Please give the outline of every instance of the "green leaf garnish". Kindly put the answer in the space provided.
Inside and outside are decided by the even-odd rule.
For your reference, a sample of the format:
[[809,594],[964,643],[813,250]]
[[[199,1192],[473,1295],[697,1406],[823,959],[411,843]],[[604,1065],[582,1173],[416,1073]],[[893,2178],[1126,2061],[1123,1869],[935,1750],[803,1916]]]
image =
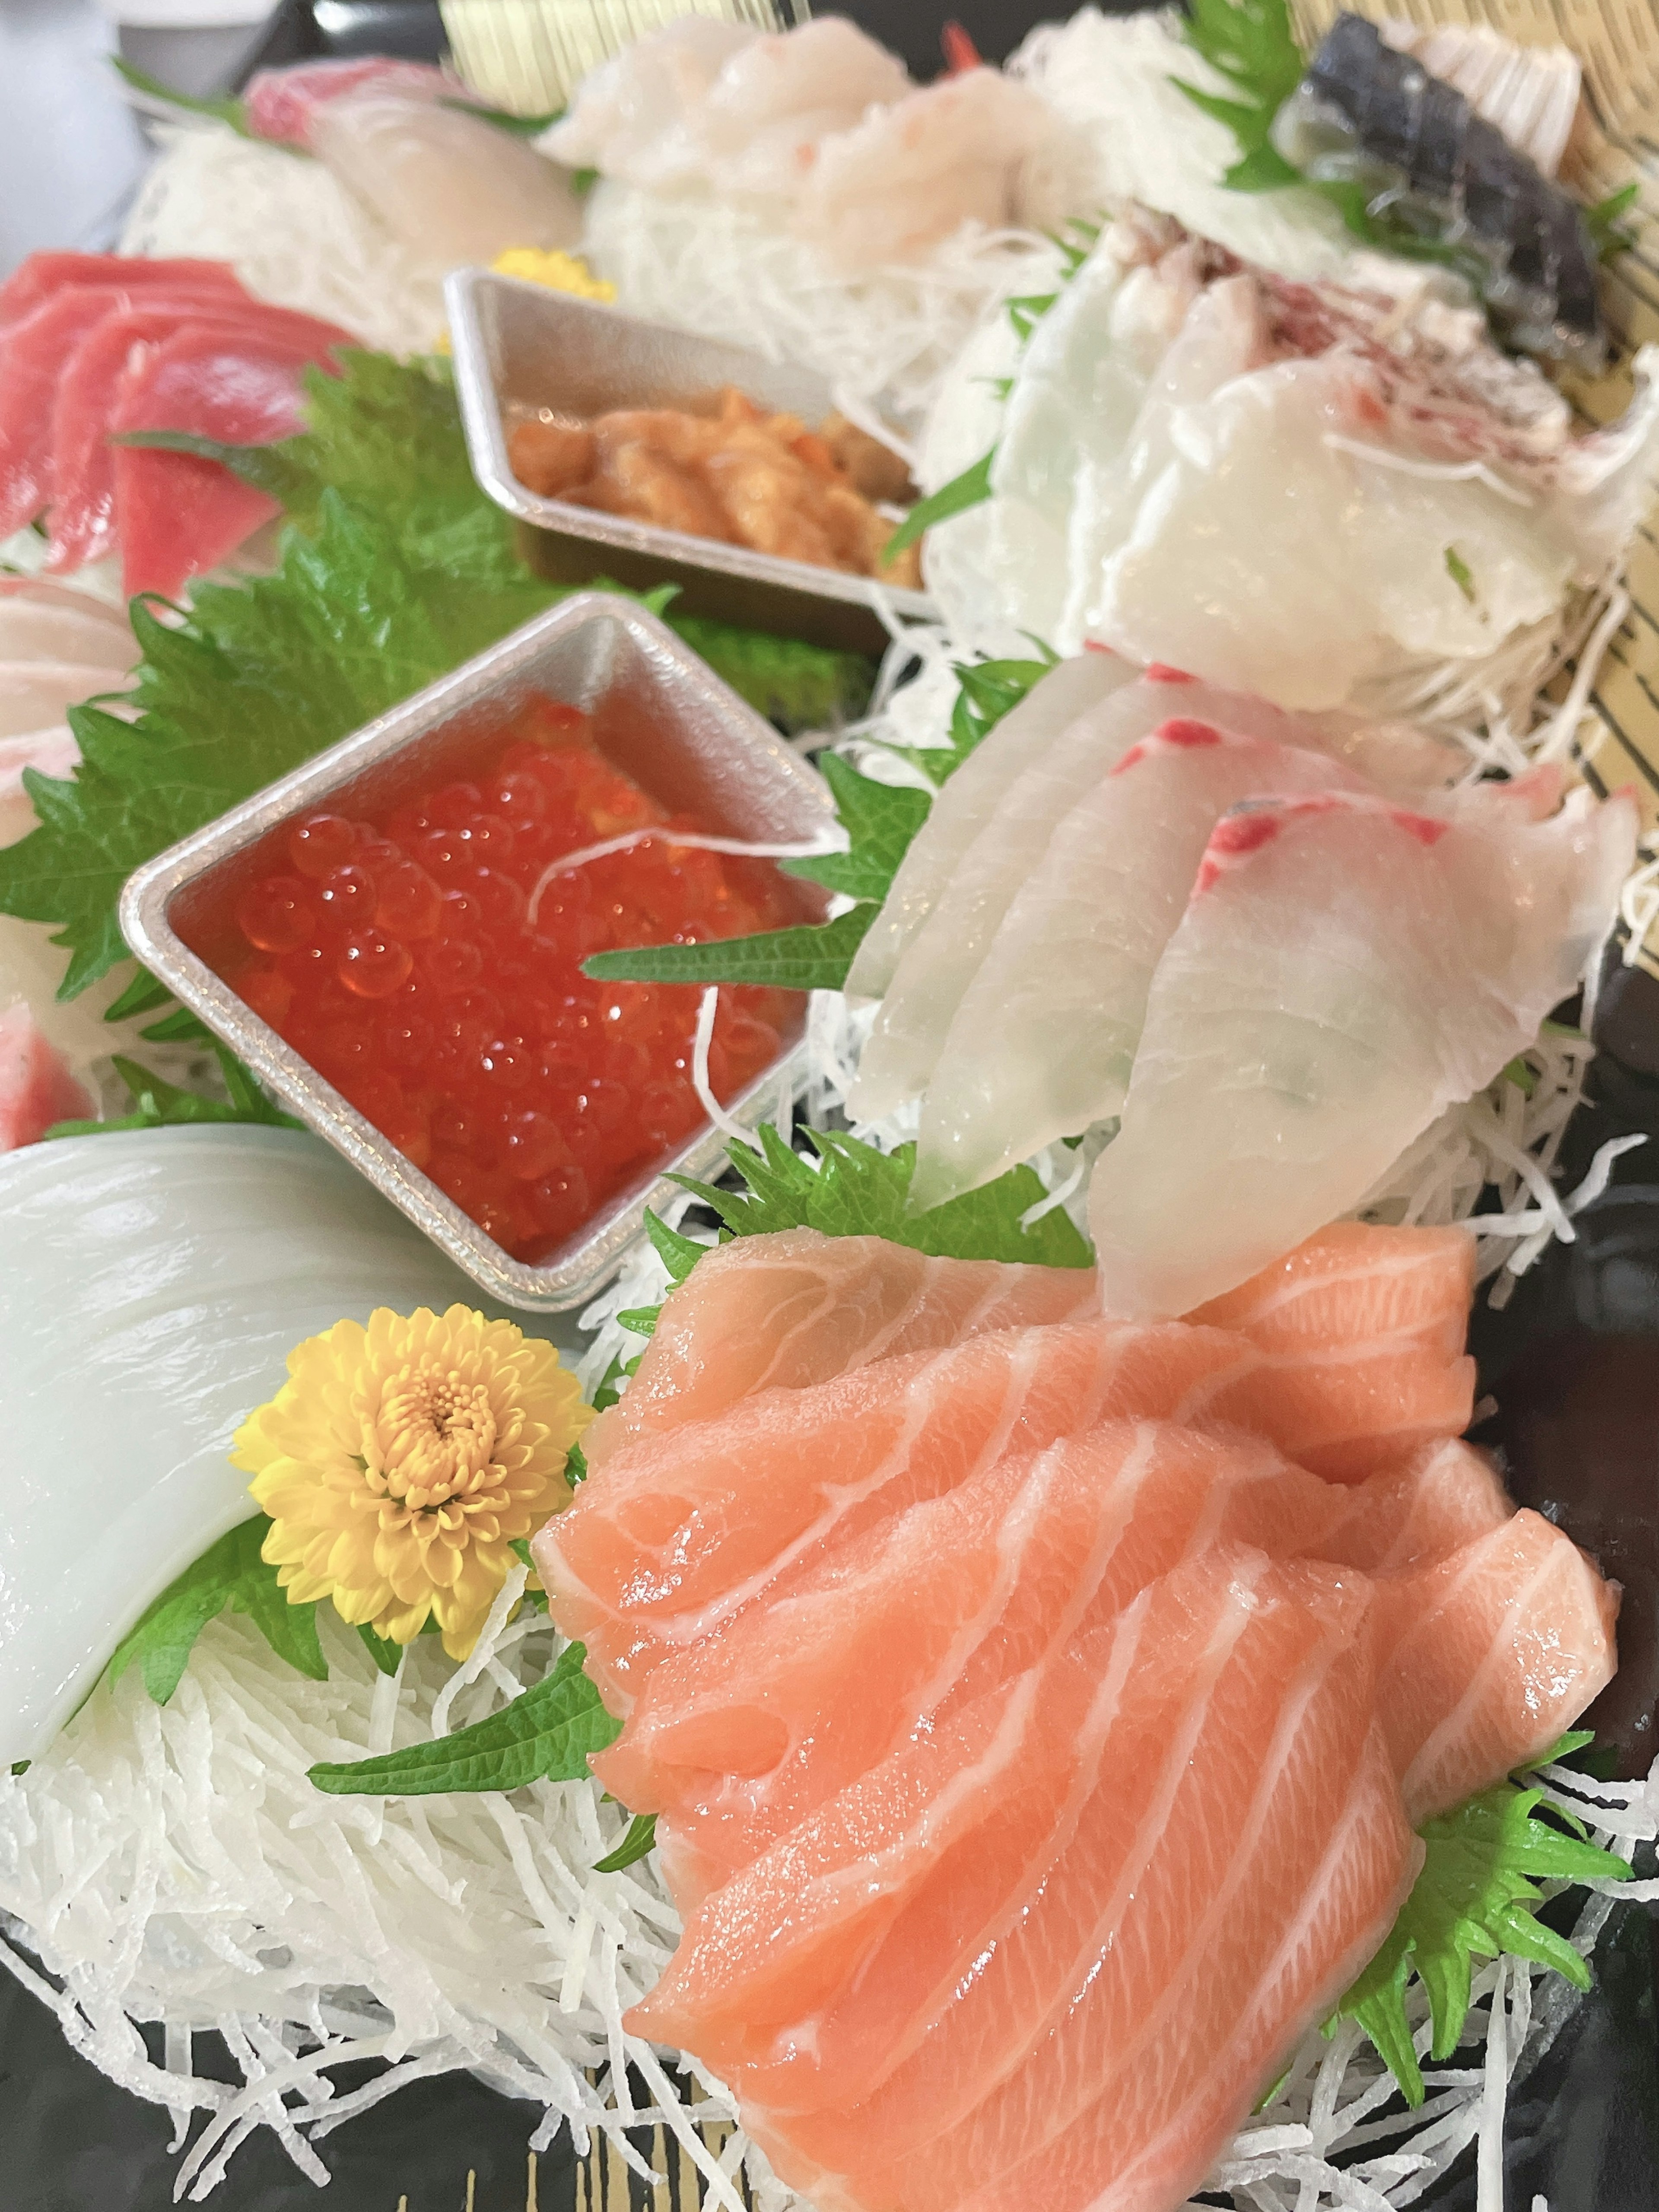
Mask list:
[[635,1814],[621,1844],[611,1852],[595,1864],[595,1872],[618,1872],[648,1855],[654,1847],[656,1814]]
[[583,973],[595,979],[691,984],[750,983],[793,990],[832,989],[842,987],[854,953],[879,908],[874,903],[858,904],[827,924],[799,926],[743,937],[691,944],[626,948],[594,955],[583,963]]
[[943,1205],[916,1213],[906,1210],[916,1149],[908,1143],[887,1154],[842,1132],[809,1130],[818,1165],[793,1151],[769,1123],[758,1129],[759,1150],[733,1142],[727,1155],[746,1187],[740,1192],[720,1188],[682,1176],[672,1177],[708,1205],[735,1237],[808,1226],[829,1236],[874,1235],[932,1256],[1085,1267],[1093,1259],[1085,1240],[1062,1209],[1055,1208],[1026,1228],[1020,1217],[1045,1196],[1035,1170],[1024,1165]]
[[[1544,1793],[1505,1781],[1419,1829],[1428,1856],[1388,1939],[1325,2025],[1328,2036],[1344,2016],[1355,2019],[1377,2049],[1411,2107],[1422,2105],[1425,2091],[1403,1999],[1408,1979],[1415,1972],[1427,1991],[1432,2028],[1430,2055],[1437,2062],[1452,2056],[1462,2039],[1469,2006],[1473,1961],[1504,1954],[1543,1963],[1581,1990],[1589,1987],[1589,1969],[1573,1946],[1534,1917],[1541,1881],[1627,1879],[1633,1871],[1628,1862],[1555,1825],[1571,1817],[1552,1807],[1548,1817],[1536,1817]],[[1582,1730],[1567,1736],[1537,1764],[1550,1764],[1589,1740]]]
[[369,1623],[358,1624],[357,1632],[380,1673],[389,1677],[396,1675],[401,1664],[405,1647],[378,1635]]
[[781,862],[783,872],[815,881],[832,891],[878,903],[884,898],[899,864],[931,807],[931,794],[923,789],[884,784],[858,773],[842,757],[826,751],[817,763],[835,798],[838,818],[850,836],[848,851]]
[[1272,148],[1269,133],[1279,107],[1298,84],[1305,71],[1305,60],[1292,31],[1285,0],[1194,0],[1181,27],[1182,37],[1233,88],[1232,98],[1206,92],[1177,77],[1171,81],[1199,108],[1223,124],[1234,134],[1241,155],[1222,181],[1236,189],[1261,190],[1299,181],[1299,173]]
[[1444,550],[1444,564],[1449,575],[1467,600],[1473,605],[1476,596],[1472,571],[1453,546],[1448,545]]
[[1639,180],[1634,180],[1607,196],[1584,210],[1584,221],[1593,250],[1599,261],[1606,263],[1635,246],[1636,234],[1620,219],[1635,205],[1639,195]]
[[951,481],[915,504],[884,546],[881,558],[885,564],[917,541],[927,529],[989,500],[992,495],[990,476],[996,453],[994,447]]
[[304,1125],[276,1107],[259,1089],[249,1070],[183,1009],[175,1020],[156,1024],[146,1035],[207,1038],[220,1065],[229,1096],[228,1101],[216,1100],[174,1085],[122,1055],[112,1055],[112,1064],[136,1101],[132,1113],[106,1120],[69,1120],[54,1124],[44,1133],[46,1139],[203,1123],[243,1123],[297,1129]]
[[[195,113],[226,125],[246,138],[257,137],[248,125],[244,102],[235,98],[210,98],[187,94],[147,72],[118,55],[108,57],[113,68],[128,85],[143,94],[185,112]],[[298,154],[299,149],[286,145],[282,150]]]
[[228,1607],[249,1615],[277,1656],[311,1680],[325,1680],[329,1672],[317,1637],[315,1604],[292,1605],[277,1580],[278,1569],[264,1561],[260,1549],[272,1522],[258,1514],[221,1538],[156,1599],[118,1646],[106,1670],[112,1686],[136,1659],[140,1663],[146,1690],[155,1704],[166,1705],[176,1689],[198,1637],[208,1623]]
[[605,1711],[596,1688],[582,1671],[584,1646],[568,1645],[550,1674],[494,1715],[452,1735],[350,1763],[321,1763],[308,1769],[312,1784],[326,1794],[400,1796],[512,1790],[539,1779],[558,1781],[589,1779],[588,1757],[607,1747],[620,1732],[621,1723]]

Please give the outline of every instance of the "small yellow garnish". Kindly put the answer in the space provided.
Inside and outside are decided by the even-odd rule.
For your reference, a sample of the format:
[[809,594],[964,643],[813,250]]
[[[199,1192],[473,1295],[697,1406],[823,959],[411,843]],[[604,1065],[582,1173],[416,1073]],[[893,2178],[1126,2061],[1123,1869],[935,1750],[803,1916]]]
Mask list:
[[583,259],[565,252],[521,247],[507,249],[490,264],[494,272],[592,300],[613,302],[617,294],[613,283],[596,277]]
[[434,1616],[451,1657],[467,1657],[514,1560],[511,1542],[532,1534],[568,1498],[565,1456],[592,1415],[553,1346],[458,1304],[440,1317],[424,1308],[409,1317],[377,1309],[366,1328],[349,1319],[300,1345],[289,1357],[289,1382],[237,1431],[232,1462],[255,1476],[249,1488],[273,1523],[262,1548],[294,1604],[331,1597],[342,1620],[405,1644]]

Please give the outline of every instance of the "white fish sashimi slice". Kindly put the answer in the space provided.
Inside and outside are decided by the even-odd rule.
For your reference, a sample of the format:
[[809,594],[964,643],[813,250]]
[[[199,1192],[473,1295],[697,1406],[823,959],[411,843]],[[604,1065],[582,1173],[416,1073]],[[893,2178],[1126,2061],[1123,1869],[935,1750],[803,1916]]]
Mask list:
[[88,592],[34,580],[0,580],[0,664],[47,661],[89,666],[101,672],[102,683],[89,689],[109,688],[110,678],[130,672],[139,659],[139,648],[124,614],[89,597]]
[[1403,1150],[1449,1103],[1469,1097],[1535,1037],[1541,1019],[1574,988],[1611,920],[1634,849],[1637,817],[1628,799],[1571,805],[1547,823],[1531,820],[1529,805],[1465,797],[1449,818],[1416,814],[1382,800],[1333,793],[1239,809],[1216,825],[1191,900],[1155,974],[1121,1130],[1096,1168],[1089,1206],[1106,1310],[1138,1317],[1183,1313],[1237,1285],[1328,1221],[1352,1210]]
[[[1134,744],[1176,713],[1285,744],[1319,744],[1316,728],[1263,703],[1193,683],[1174,670],[1155,670],[1114,693],[1067,726],[1033,765],[1005,790],[994,817],[949,869],[944,888],[903,953],[864,1050],[850,1108],[864,1121],[879,1121],[927,1088],[967,987],[982,963],[1013,899],[1038,864],[1056,824]],[[930,839],[930,817],[915,843]]]
[[0,741],[24,738],[63,722],[67,709],[99,695],[129,688],[129,679],[122,672],[112,672],[107,665],[40,660],[0,661]]
[[1191,718],[1174,718],[1133,747],[1058,825],[1038,866],[1010,906],[983,963],[964,993],[925,1098],[911,1202],[930,1207],[975,1187],[1054,1141],[1119,1115],[1126,1095],[1153,972],[1184,908],[1217,819],[1247,796],[1364,787],[1361,779],[1330,757],[1241,735]]
[[972,842],[994,816],[1009,788],[1075,719],[1135,678],[1138,670],[1111,653],[1090,653],[1057,664],[994,727],[937,793],[922,830],[900,863],[880,914],[861,943],[848,974],[846,988],[854,996],[880,996],[891,984],[902,955],[929,915]]

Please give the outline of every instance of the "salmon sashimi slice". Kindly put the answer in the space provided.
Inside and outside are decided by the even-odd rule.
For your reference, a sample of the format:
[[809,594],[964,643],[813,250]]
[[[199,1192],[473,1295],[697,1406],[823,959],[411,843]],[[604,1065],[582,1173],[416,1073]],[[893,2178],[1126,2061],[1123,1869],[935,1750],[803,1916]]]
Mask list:
[[[186,320],[198,329],[210,329],[231,348],[298,368],[351,340],[343,329],[296,312],[227,300],[222,311],[203,302],[186,308],[171,295],[158,299],[147,296],[126,310],[110,314],[88,334],[63,368],[52,404],[51,550],[47,567],[53,573],[64,573],[110,553],[116,543],[115,456],[108,440],[118,393],[137,345],[155,345],[172,336]],[[183,422],[161,427],[188,428]]]
[[1135,1317],[1189,1311],[1236,1287],[1326,1223],[1353,1210],[1444,1108],[1476,1094],[1536,1039],[1542,1018],[1572,992],[1614,915],[1638,830],[1633,802],[1577,795],[1551,821],[1537,822],[1481,785],[1433,817],[1346,792],[1267,800],[1225,816],[1214,830],[1188,904],[1158,963],[1119,1131],[1094,1169],[1090,1217],[1107,1310]]
[[583,1441],[590,1474],[624,1441],[720,1414],[739,1399],[766,1389],[805,1387],[887,1356],[945,1347],[970,1336],[1003,1328],[1086,1319],[1098,1308],[1091,1271],[931,1258],[877,1237],[831,1237],[801,1229],[735,1240],[710,1252],[666,1298],[651,1340],[622,1400],[592,1423]]
[[628,1711],[642,1680],[666,1648],[691,1644],[794,1571],[804,1571],[899,1510],[945,1492],[1008,1452],[1033,1451],[1126,1410],[1183,1419],[1228,1398],[1227,1385],[1260,1366],[1260,1357],[1237,1336],[1174,1326],[1141,1328],[1097,1323],[997,1332],[939,1352],[893,1357],[806,1389],[764,1391],[741,1401],[720,1420],[646,1439],[617,1454],[534,1539],[533,1553],[561,1631],[586,1644],[588,1669],[615,1711]]
[[1168,1423],[1115,1421],[1060,1441],[1033,1457],[1008,1455],[945,1494],[896,1515],[799,1579],[774,1602],[749,1607],[654,1670],[619,1740],[593,1762],[601,1782],[632,1809],[670,1815],[658,1829],[663,1866],[682,1911],[788,1832],[819,1805],[898,1747],[928,1716],[949,1716],[1047,1656],[1083,1626],[1108,1626],[1144,1587],[1220,1540],[1270,1551],[1316,1548],[1347,1499],[1258,1441],[1214,1437]]
[[1515,1510],[1495,1470],[1483,1455],[1455,1438],[1423,1447],[1401,1468],[1373,1475],[1361,1485],[1335,1491],[1336,1506],[1328,1527],[1309,1554],[1382,1576],[1445,1559],[1468,1542],[1508,1524]]
[[[1056,1838],[1092,1793],[1106,1740],[1151,1607],[1143,1599],[1109,1630],[1005,1683],[861,1776],[692,1913],[674,1959],[652,1993],[626,2020],[630,2029],[691,2050],[730,2078],[757,2065],[819,2075],[816,2037],[851,1990],[874,1972],[885,1989],[879,1954],[896,1944],[935,2002],[944,2003],[957,1954],[968,1957],[1024,1887],[1041,1880]],[[838,2084],[858,2057],[824,2051],[825,2081]],[[884,2038],[903,2038],[905,2020],[889,2016]],[[948,1918],[935,1910],[942,1893],[951,1898]]]
[[1379,1583],[1380,1716],[1413,1821],[1449,1809],[1551,1747],[1611,1678],[1617,1664],[1614,1632],[1619,1595],[1561,1530],[1525,1509],[1436,1564]]
[[[746,2117],[789,2179],[809,2171],[842,2175],[848,2200],[870,2207],[949,2208],[1060,2133],[1155,2042],[1173,1993],[1181,2008],[1240,1924],[1249,1940],[1212,2000],[1198,2000],[1202,2039],[1219,2056],[1253,1977],[1296,1920],[1328,1980],[1346,1966],[1353,1939],[1310,1896],[1317,1869],[1359,1793],[1382,1816],[1365,1823],[1382,1846],[1365,1879],[1363,1942],[1384,1933],[1421,1856],[1404,1823],[1371,1714],[1371,1666],[1364,1584],[1240,1551],[1216,1551],[1145,1592],[1116,1626],[1071,1648],[1097,1668],[1101,1636],[1124,1671],[1086,1799],[1055,1828],[1041,1880],[1004,1882],[1002,1913],[989,1923],[975,1893],[993,1887],[983,1855],[936,1864],[903,1913],[889,1923],[833,2008],[803,2013],[755,2057],[727,2066]],[[1300,2015],[1277,2019],[1244,2061],[1223,2128],[1243,2116],[1300,2029]],[[1048,2200],[1006,2191],[1007,2204]],[[1259,1895],[1270,1861],[1273,1895]]]
[[1474,1242],[1466,1228],[1400,1228],[1340,1221],[1328,1226],[1232,1291],[1208,1302],[1185,1316],[1193,1323],[1236,1330],[1270,1354],[1340,1347],[1347,1351],[1370,1347],[1387,1359],[1408,1348],[1436,1352],[1449,1361],[1462,1354],[1474,1290]]

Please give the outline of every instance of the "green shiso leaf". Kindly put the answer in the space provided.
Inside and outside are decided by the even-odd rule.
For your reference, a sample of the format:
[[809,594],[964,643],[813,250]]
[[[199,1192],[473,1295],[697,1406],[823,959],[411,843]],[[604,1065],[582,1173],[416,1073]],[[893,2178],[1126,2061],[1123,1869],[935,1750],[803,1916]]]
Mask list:
[[369,1623],[358,1624],[357,1632],[380,1673],[388,1677],[396,1675],[402,1661],[404,1647],[379,1636]]
[[613,1742],[622,1725],[606,1711],[593,1685],[583,1673],[584,1646],[574,1643],[564,1649],[550,1675],[497,1712],[455,1735],[416,1744],[400,1751],[355,1762],[313,1765],[308,1777],[319,1790],[335,1795],[408,1796],[514,1790],[539,1779],[558,1781],[589,1779],[588,1758]]
[[1086,1267],[1092,1257],[1085,1240],[1063,1211],[1055,1208],[1026,1228],[1020,1218],[1045,1195],[1035,1170],[1023,1166],[943,1205],[919,1212],[906,1211],[915,1155],[914,1144],[885,1154],[844,1133],[808,1131],[817,1162],[794,1152],[769,1124],[761,1126],[759,1150],[733,1143],[727,1156],[745,1188],[733,1192],[683,1176],[674,1177],[711,1208],[733,1236],[740,1237],[807,1226],[829,1236],[875,1235],[932,1256]]
[[[156,77],[120,56],[108,57],[114,70],[131,88],[176,109],[223,123],[246,138],[257,136],[248,125],[244,103],[239,99],[204,97],[187,94]],[[300,149],[285,146],[282,150],[292,153]]]
[[1269,133],[1279,107],[1301,81],[1306,63],[1292,32],[1285,0],[1194,0],[1181,30],[1183,40],[1233,87],[1233,98],[1210,93],[1178,78],[1171,81],[1196,106],[1228,127],[1239,146],[1240,160],[1224,174],[1224,182],[1236,189],[1261,190],[1299,181],[1299,173],[1272,148]]
[[[1562,1832],[1559,1808],[1540,1818],[1544,1793],[1507,1781],[1420,1827],[1427,1854],[1422,1869],[1386,1942],[1340,2004],[1325,2033],[1346,2016],[1356,2020],[1376,2046],[1413,2108],[1424,2103],[1425,2087],[1403,2000],[1412,1974],[1419,1976],[1427,1993],[1431,2021],[1431,2057],[1439,2062],[1452,2056],[1462,2039],[1468,2010],[1474,1961],[1505,1954],[1548,1966],[1580,1990],[1589,1987],[1589,1969],[1574,1947],[1535,1917],[1541,1881],[1626,1879],[1633,1873],[1629,1863],[1577,1836]],[[1540,1765],[1566,1755],[1589,1741],[1587,1731],[1566,1736]]]
[[119,1644],[107,1667],[107,1678],[112,1686],[136,1660],[140,1666],[147,1692],[155,1703],[166,1705],[177,1687],[196,1641],[204,1628],[228,1607],[248,1614],[279,1656],[311,1680],[326,1680],[328,1670],[317,1636],[315,1604],[292,1605],[277,1581],[277,1569],[264,1561],[260,1549],[272,1523],[259,1514],[230,1531],[181,1574],[153,1603]]
[[826,924],[799,926],[743,937],[693,944],[626,948],[592,956],[583,963],[583,973],[595,979],[691,984],[750,983],[793,990],[834,989],[844,985],[852,958],[878,909],[874,903],[862,903]]
[[882,558],[889,562],[918,540],[930,528],[989,500],[992,495],[991,474],[996,450],[994,447],[975,463],[936,491],[916,503],[884,546]]
[[[137,866],[526,622],[568,592],[533,576],[517,557],[509,519],[482,495],[471,477],[448,366],[347,349],[337,376],[307,372],[306,430],[275,447],[232,448],[174,434],[143,433],[143,441],[214,458],[280,500],[290,520],[274,575],[198,588],[191,613],[175,627],[135,602],[133,624],[143,654],[131,724],[91,705],[70,711],[83,757],[67,780],[25,772],[40,827],[0,854],[0,911],[52,925],[70,958],[60,996],[72,997],[126,956],[115,915],[120,888]],[[681,622],[690,638],[761,711],[822,725],[862,700],[870,674],[863,659],[713,624]],[[147,980],[120,1002],[122,1014],[167,1003]]]
[[[112,1055],[112,1064],[135,1099],[132,1113],[106,1120],[70,1120],[56,1123],[45,1132],[45,1140],[114,1132],[205,1123],[238,1123],[297,1129],[304,1125],[280,1109],[260,1091],[250,1071],[217,1041],[210,1039],[229,1094],[228,1100],[217,1100],[173,1085],[124,1055]],[[181,1024],[158,1024],[146,1035],[165,1030],[193,1037],[201,1026],[192,1017],[183,1017],[195,1026],[186,1031]]]
[[654,1847],[656,1814],[635,1814],[620,1845],[595,1865],[595,1872],[617,1872],[647,1856]]
[[1639,180],[1633,180],[1595,203],[1584,211],[1584,221],[1594,252],[1601,262],[1607,263],[1635,246],[1636,234],[1620,220],[1637,204],[1640,190]]
[[[677,984],[758,983],[793,989],[842,988],[857,948],[873,921],[901,860],[929,810],[930,794],[916,787],[887,785],[861,775],[837,756],[826,753],[818,763],[836,800],[838,818],[849,836],[848,851],[783,864],[787,871],[860,901],[831,921],[703,943],[622,949],[590,957],[583,971],[595,980],[655,981]],[[945,744],[902,755],[939,786],[1054,663],[1050,658],[965,664],[957,668],[960,688]]]

